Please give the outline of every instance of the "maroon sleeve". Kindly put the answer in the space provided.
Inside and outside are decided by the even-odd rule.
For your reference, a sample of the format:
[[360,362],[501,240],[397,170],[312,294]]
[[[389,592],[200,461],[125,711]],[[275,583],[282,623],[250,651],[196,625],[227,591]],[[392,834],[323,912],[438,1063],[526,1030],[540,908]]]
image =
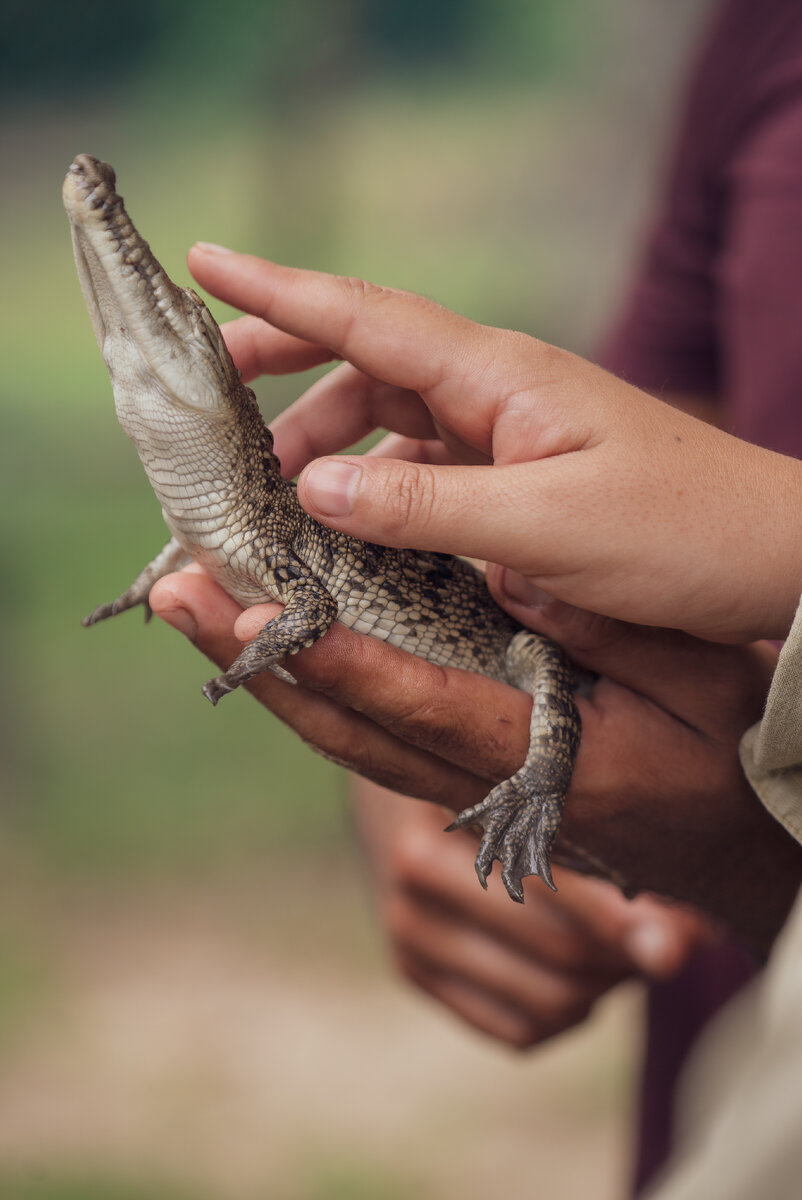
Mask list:
[[802,457],[802,47],[798,58],[795,84],[784,103],[764,121],[732,164],[733,193],[728,215],[727,240],[721,259],[720,318],[724,392],[730,407],[732,427],[740,436],[779,451]]
[[802,4],[797,0],[729,0],[718,12],[695,68],[684,106],[661,205],[639,269],[620,317],[598,356],[605,367],[656,393],[682,392],[719,398],[726,407],[730,426],[742,437],[790,453],[802,455]]
[[[620,316],[598,355],[603,366],[655,393],[687,393],[720,399],[724,416],[736,434],[802,458],[802,0],[727,0],[717,11],[688,86],[661,201],[637,273]],[[635,1191],[639,1194],[671,1151],[674,1084],[690,1046],[709,1018],[751,975],[753,966],[734,941],[700,955],[670,983],[651,984],[647,1056],[642,1081]]]

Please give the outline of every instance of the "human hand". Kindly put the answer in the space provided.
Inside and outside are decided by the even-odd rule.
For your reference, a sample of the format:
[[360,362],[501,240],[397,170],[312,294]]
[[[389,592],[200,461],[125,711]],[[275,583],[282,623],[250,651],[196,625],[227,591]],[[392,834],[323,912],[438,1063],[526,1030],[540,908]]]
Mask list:
[[643,895],[629,902],[613,886],[556,869],[557,895],[530,879],[524,882],[525,908],[511,904],[498,879],[491,879],[487,894],[476,888],[471,868],[475,854],[475,839],[463,832],[443,838],[443,815],[437,808],[391,794],[360,778],[352,783],[352,808],[373,883],[375,913],[400,973],[470,1025],[511,1046],[524,1050],[582,1022],[596,1001],[619,982],[635,974],[655,979],[667,979],[684,965],[697,947],[718,935],[710,923],[690,909]]
[[[307,465],[299,480],[299,499],[312,515],[339,530],[386,544],[461,553],[513,568],[529,582],[572,604],[639,623],[680,628],[708,638],[737,641],[786,635],[802,584],[802,548],[795,530],[802,494],[802,465],[739,441],[639,392],[581,359],[517,333],[480,326],[416,296],[351,280],[277,266],[253,257],[197,245],[189,254],[190,269],[208,291],[254,314],[226,330],[235,359],[248,377],[263,369],[291,369],[337,356],[348,360],[318,383],[273,426],[288,475],[317,456],[341,449],[378,426],[394,432],[379,456],[327,458]],[[503,584],[497,571],[489,579],[496,592]]]
[[[584,732],[553,860],[571,863],[584,856],[632,891],[652,890],[690,904],[720,918],[760,952],[767,949],[788,911],[800,879],[800,848],[758,802],[741,772],[737,751],[740,735],[760,716],[776,653],[767,647],[732,647],[701,642],[678,633],[627,626],[553,602],[528,613],[528,624],[561,643],[579,665],[602,675],[589,699],[578,699]],[[486,677],[439,667],[335,624],[324,639],[291,659],[296,688],[266,672],[245,686],[319,751],[390,789],[425,798],[458,811],[482,799],[491,784],[510,776],[523,761],[528,744],[531,701],[523,692]],[[189,633],[198,647],[223,669],[277,610],[277,605],[256,606],[244,613],[209,577],[191,569],[158,581],[149,598],[155,613]]]

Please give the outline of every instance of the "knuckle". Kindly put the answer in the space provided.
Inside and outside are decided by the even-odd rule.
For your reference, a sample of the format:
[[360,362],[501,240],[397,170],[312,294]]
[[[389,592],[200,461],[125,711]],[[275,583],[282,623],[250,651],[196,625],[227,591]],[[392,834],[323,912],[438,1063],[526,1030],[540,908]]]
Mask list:
[[393,875],[402,886],[414,886],[419,887],[428,883],[432,873],[433,861],[431,837],[416,829],[407,828],[399,831],[389,856]]
[[529,370],[533,371],[539,382],[547,382],[561,378],[564,372],[567,353],[558,347],[524,332],[516,330],[501,330],[500,335],[500,344],[511,364],[524,363]]
[[560,632],[570,643],[572,649],[581,653],[608,652],[627,639],[628,631],[624,624],[616,620],[599,614],[560,604],[554,604],[554,613],[562,628]]
[[537,1012],[542,1032],[552,1036],[583,1021],[589,1013],[594,997],[589,996],[585,988],[566,980],[563,983],[540,993],[537,1005]]
[[563,1010],[563,1017],[564,1023],[563,1028],[571,1028],[585,1021],[591,1013],[596,997],[590,997],[586,995],[584,996],[575,998],[574,1002],[565,1006]]
[[566,923],[560,930],[559,944],[549,948],[556,966],[561,970],[567,972],[581,972],[586,966],[590,949],[589,941],[584,932]]
[[429,465],[407,463],[399,472],[393,472],[388,480],[384,502],[384,510],[388,531],[393,535],[401,536],[412,523],[418,528],[428,526],[436,505],[436,474]]
[[364,731],[358,722],[347,720],[328,720],[324,714],[318,719],[312,718],[289,721],[305,745],[335,764],[354,770],[367,777],[382,783],[386,772],[380,748],[375,747],[369,738],[365,738]]
[[454,744],[460,747],[463,733],[459,713],[455,716],[452,690],[445,669],[435,664],[427,664],[425,672],[421,672],[415,663],[416,674],[408,680],[402,675],[401,680],[404,691],[395,698],[393,710],[385,715],[385,723],[389,731],[416,746],[432,751],[448,748]]
[[408,960],[409,952],[416,944],[417,919],[413,906],[401,890],[395,888],[386,900],[383,909],[383,922],[388,937],[399,955]]
[[497,331],[501,346],[511,355],[529,359],[540,351],[541,347],[548,348],[548,344],[542,342],[530,335],[518,330],[505,329]]
[[532,1024],[528,1023],[515,1032],[506,1032],[501,1039],[507,1043],[512,1050],[524,1053],[530,1050],[548,1036]]
[[409,984],[427,994],[439,999],[434,988],[432,974],[423,962],[416,956],[396,947],[391,947],[391,962],[397,974]]
[[356,276],[340,276],[334,277],[343,295],[343,311],[338,348],[348,357],[348,351],[357,331],[360,318],[360,312],[367,303],[372,306],[383,302],[397,293],[392,289],[382,285],[375,284]]
[[584,991],[566,998],[563,1004],[557,1008],[554,1015],[556,1027],[555,1032],[560,1032],[565,1029],[572,1028],[584,1022],[589,1016],[597,995],[590,996]]
[[342,276],[337,276],[338,283],[349,298],[360,300],[372,300],[383,297],[392,293],[392,289],[371,282],[357,276]]

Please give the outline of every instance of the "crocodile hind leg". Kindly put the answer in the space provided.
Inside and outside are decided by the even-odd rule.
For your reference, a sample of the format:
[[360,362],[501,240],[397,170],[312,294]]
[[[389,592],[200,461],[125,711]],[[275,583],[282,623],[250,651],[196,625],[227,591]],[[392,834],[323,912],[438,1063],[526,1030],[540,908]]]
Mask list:
[[524,764],[513,776],[494,787],[483,801],[460,814],[449,829],[480,825],[484,831],[475,866],[481,883],[484,887],[495,858],[501,862],[503,883],[512,899],[523,902],[522,877],[535,874],[554,890],[550,866],[550,851],[559,827],[565,796],[569,787],[580,736],[580,719],[573,696],[574,679],[572,666],[556,645],[524,630],[513,638],[507,651],[507,676],[511,683],[532,695],[533,705],[530,726],[530,744]]
[[112,602],[100,605],[81,621],[87,627],[140,604],[145,606],[146,621],[150,619],[151,611],[148,602],[148,596],[153,585],[157,580],[187,564],[192,559],[179,544],[175,538],[171,538],[160,552],[139,574],[130,586]]
[[238,656],[225,673],[207,682],[201,690],[214,706],[222,696],[234,690],[241,684],[266,670],[293,684],[297,681],[277,663],[282,658],[312,644],[327,632],[336,619],[338,612],[337,603],[325,588],[314,579],[307,579],[289,591],[285,609],[268,622]]

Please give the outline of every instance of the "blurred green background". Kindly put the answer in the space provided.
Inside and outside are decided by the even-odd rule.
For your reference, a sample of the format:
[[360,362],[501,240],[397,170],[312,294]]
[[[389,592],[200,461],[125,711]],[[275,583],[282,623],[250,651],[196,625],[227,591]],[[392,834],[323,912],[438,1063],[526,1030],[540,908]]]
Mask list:
[[[59,192],[71,157],[84,150],[113,163],[132,215],[173,277],[186,284],[185,251],[197,239],[421,291],[478,320],[523,329],[586,353],[614,310],[638,241],[677,75],[706,5],[702,0],[530,0],[358,0],[211,4],[210,0],[145,0],[121,11],[98,1],[6,0],[0,19],[2,287],[0,291],[0,537],[5,684],[0,695],[0,1195],[17,1200],[138,1200],[142,1197],[472,1197],[506,1176],[486,1146],[504,1144],[510,1187],[520,1183],[534,1154],[567,1197],[583,1186],[567,1148],[580,1137],[597,1198],[615,1195],[623,1165],[628,1050],[618,1009],[603,1017],[605,1035],[516,1065],[393,988],[384,975],[347,829],[343,779],[241,694],[214,711],[199,697],[206,666],[173,632],[132,615],[86,632],[79,617],[120,590],[165,540],[160,516],[133,449],[117,426],[109,386],[79,293]],[[309,381],[283,377],[256,388],[267,416],[289,403]],[[556,1086],[557,1099],[534,1120],[539,1071]],[[487,1092],[484,1110],[464,1098],[473,1071]]]

